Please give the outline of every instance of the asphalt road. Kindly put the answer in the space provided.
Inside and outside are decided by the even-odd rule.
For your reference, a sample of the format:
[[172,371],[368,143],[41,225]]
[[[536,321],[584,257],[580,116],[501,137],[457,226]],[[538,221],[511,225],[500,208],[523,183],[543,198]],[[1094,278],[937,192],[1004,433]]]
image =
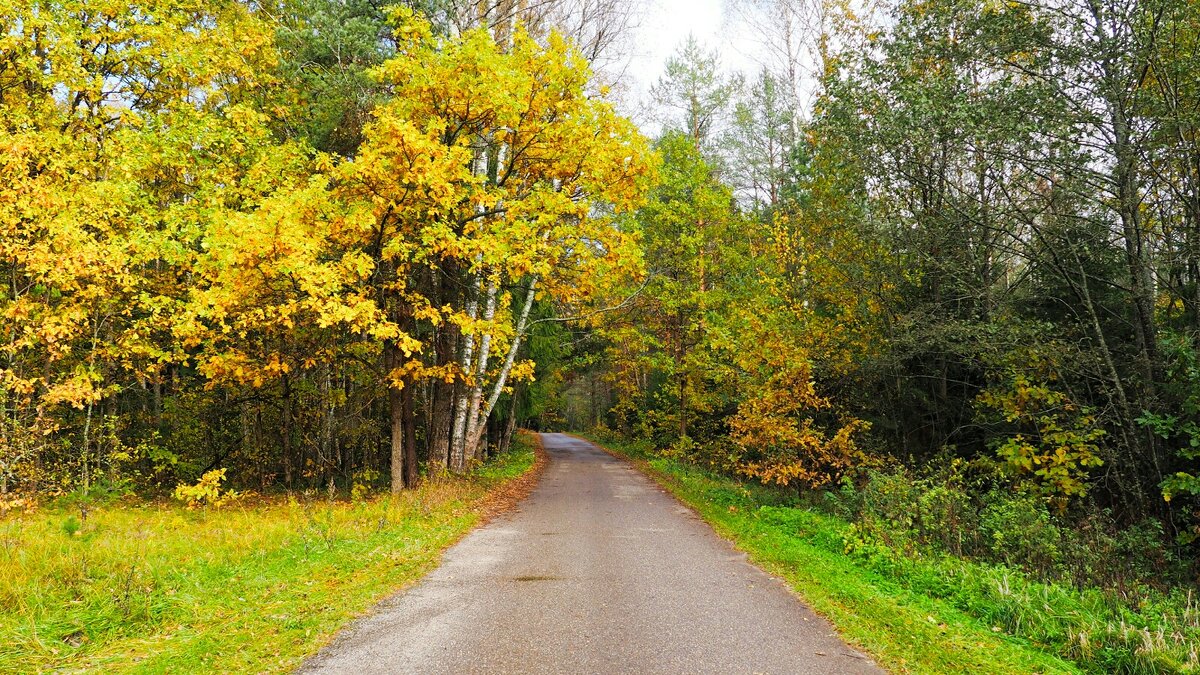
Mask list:
[[517,510],[476,531],[448,550],[441,566],[413,588],[383,603],[372,615],[357,622],[300,670],[313,673],[730,673],[883,673],[866,657],[844,644],[826,621],[804,606],[782,583],[752,565],[689,510],[635,469],[584,441],[560,433],[542,436],[551,460],[540,483]]

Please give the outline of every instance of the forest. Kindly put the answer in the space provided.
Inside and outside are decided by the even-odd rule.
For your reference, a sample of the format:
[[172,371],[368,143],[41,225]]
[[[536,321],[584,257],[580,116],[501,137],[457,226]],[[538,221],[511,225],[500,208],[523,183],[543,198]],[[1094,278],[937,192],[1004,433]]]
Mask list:
[[579,431],[820,507],[855,524],[844,546],[918,557],[929,551],[1015,568],[1039,582],[1108,592],[1121,606],[1161,608],[1164,660],[1146,671],[1197,668],[1195,588],[1200,550],[1200,10],[1188,0],[737,0],[726,7],[761,36],[760,69],[737,73],[696,38],[680,44],[649,93],[649,124],[632,122],[622,64],[639,9],[627,0],[414,0],[393,5],[371,0],[0,0],[0,513],[51,503],[176,497],[195,505],[238,494],[405,492],[507,453],[520,429]]

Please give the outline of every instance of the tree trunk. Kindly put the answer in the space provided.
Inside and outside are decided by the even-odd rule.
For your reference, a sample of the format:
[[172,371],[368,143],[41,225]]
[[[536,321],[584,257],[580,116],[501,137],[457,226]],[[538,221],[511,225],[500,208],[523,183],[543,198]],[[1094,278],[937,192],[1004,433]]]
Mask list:
[[152,381],[153,403],[153,416],[155,428],[161,432],[163,428],[162,415],[162,408],[163,396],[161,378],[161,374],[155,373]]
[[[463,380],[456,402],[455,414],[451,444],[451,470],[460,471],[465,470],[467,452],[466,444],[467,418],[469,411],[470,382],[466,381],[471,377],[475,351],[475,336],[473,331],[467,331],[463,336],[463,346],[460,367]],[[477,276],[475,292],[467,304],[467,317],[472,320],[476,319],[478,314],[478,295],[483,277]]]
[[[536,293],[538,278],[534,277],[530,283],[522,310],[517,319],[512,343],[485,406],[480,412],[480,418],[486,420],[490,415],[503,391],[521,345],[528,325],[528,320]],[[483,429],[483,425],[477,423],[474,435],[467,439],[467,448],[474,449],[478,447]]]
[[1114,124],[1118,128],[1115,153],[1117,161],[1114,178],[1117,184],[1117,199],[1135,312],[1135,324],[1141,355],[1141,364],[1147,390],[1152,397],[1159,363],[1157,337],[1154,315],[1154,284],[1143,241],[1144,237],[1139,211],[1141,203],[1135,167],[1136,158],[1126,136],[1128,132],[1122,119],[1115,119]]
[[1185,197],[1185,236],[1186,266],[1192,287],[1192,297],[1183,301],[1191,306],[1191,325],[1193,332],[1193,343],[1196,349],[1200,350],[1200,152],[1191,156],[1183,171],[1186,178],[1185,182],[1187,193]]
[[333,457],[335,408],[332,395],[332,374],[329,366],[325,365],[322,369],[320,386],[321,402],[324,408],[322,417],[321,430],[321,436],[319,446],[319,462],[323,471],[330,474],[334,471],[329,467],[335,467],[336,463],[332,461]]
[[[414,395],[415,383],[409,377],[397,382],[388,377],[388,398],[390,429],[390,448],[391,464],[390,473],[392,494],[399,493],[402,489],[415,487],[418,480],[418,465],[415,436],[415,417]],[[398,347],[390,343],[386,348],[387,352],[385,359],[389,373],[402,366],[405,357]]]
[[[445,469],[450,467],[452,429],[456,396],[456,387],[453,381],[447,382],[444,376],[440,376],[433,381],[429,437],[431,465]],[[456,324],[447,321],[435,328],[434,344],[435,360],[439,371],[446,372],[455,361],[461,331]],[[458,278],[458,266],[448,260],[434,275],[432,284],[440,306],[452,305],[456,302],[455,284],[451,282]]]
[[[430,450],[431,462],[443,468],[450,468],[450,451],[452,424],[454,415],[455,387],[453,382],[448,382],[439,377],[434,382],[432,400],[430,404],[432,408],[432,420],[430,432]],[[435,347],[438,365],[444,367],[450,365],[453,361],[457,339],[456,333],[451,325],[445,325],[440,328],[435,341]]]
[[510,449],[512,440],[516,427],[516,417],[518,393],[517,386],[510,396],[510,400],[505,428],[500,443],[500,453],[507,453]]
[[[470,439],[476,435],[478,425],[486,421],[486,417],[481,420],[479,413],[490,354],[492,335],[489,328],[480,338],[480,343],[474,371],[474,379],[470,388],[465,438]],[[483,320],[489,326],[494,322],[498,289],[498,284],[494,280],[489,282],[486,299]]]
[[418,462],[416,443],[415,387],[415,382],[408,380],[401,391],[401,412],[403,432],[403,481],[406,488],[416,488],[419,479]]
[[392,493],[396,494],[402,491],[405,486],[405,469],[404,464],[405,456],[403,438],[404,427],[403,420],[404,415],[402,393],[393,383],[389,383],[388,392],[390,427],[390,438],[391,460],[390,483]]
[[295,469],[293,462],[295,458],[292,410],[292,396],[290,380],[285,374],[282,378],[283,396],[281,415],[281,438],[283,454],[283,465],[286,485],[289,490],[294,487]]
[[[1116,186],[1117,207],[1120,217],[1133,303],[1135,332],[1139,348],[1139,364],[1143,381],[1139,409],[1150,409],[1154,404],[1160,367],[1158,340],[1154,314],[1155,290],[1150,261],[1144,243],[1144,233],[1140,213],[1142,202],[1137,173],[1138,156],[1131,137],[1130,119],[1119,93],[1114,87],[1110,87],[1109,107],[1114,136],[1113,153],[1115,160],[1113,179]],[[1154,485],[1160,483],[1163,477],[1163,468],[1167,461],[1162,445],[1148,429],[1142,429],[1140,446],[1146,449]]]

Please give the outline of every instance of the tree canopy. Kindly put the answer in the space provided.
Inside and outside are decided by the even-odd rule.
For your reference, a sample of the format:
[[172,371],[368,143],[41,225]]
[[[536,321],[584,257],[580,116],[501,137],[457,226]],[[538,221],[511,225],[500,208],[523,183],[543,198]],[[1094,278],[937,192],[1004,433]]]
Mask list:
[[902,0],[868,5],[781,0],[736,5],[763,29],[765,67],[747,76],[731,72],[696,39],[683,43],[651,91],[663,133],[649,140],[606,97],[620,75],[592,68],[614,63],[635,11],[622,1],[519,3],[285,1],[281,4],[10,0],[0,3],[0,316],[2,326],[0,491],[48,494],[99,489],[167,489],[215,470],[244,486],[335,486],[370,476],[399,490],[431,472],[456,471],[506,445],[516,425],[601,427],[649,440],[660,450],[776,487],[822,489],[864,481],[872,471],[932,472],[959,466],[981,486],[1029,494],[1060,517],[1105,511],[1116,525],[1154,518],[1185,547],[1199,535],[1200,164],[1196,9],[1180,0],[1046,0],[1008,4],[979,0]]

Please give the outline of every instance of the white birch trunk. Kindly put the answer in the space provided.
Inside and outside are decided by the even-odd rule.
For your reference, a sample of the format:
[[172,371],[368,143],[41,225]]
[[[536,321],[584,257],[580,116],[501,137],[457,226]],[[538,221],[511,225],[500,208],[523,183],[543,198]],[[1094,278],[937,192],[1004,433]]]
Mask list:
[[[474,386],[468,381],[474,369],[475,357],[475,335],[473,327],[469,327],[463,334],[462,356],[460,360],[460,367],[464,378],[462,391],[455,397],[454,415],[451,429],[449,467],[453,471],[462,471],[466,464],[465,441],[467,437],[471,392]],[[476,273],[474,292],[468,300],[466,308],[467,315],[472,323],[478,316],[478,301],[483,281],[481,271]],[[487,152],[485,147],[478,151],[472,163],[472,173],[477,176],[487,176]],[[474,258],[477,265],[482,261],[481,253]],[[478,208],[482,212],[486,207],[481,204]]]
[[[482,422],[479,418],[479,408],[482,401],[482,397],[487,368],[490,357],[492,335],[490,327],[481,335],[479,348],[475,366],[475,378],[470,390],[465,438],[469,439],[474,437],[478,426]],[[494,321],[497,301],[498,287],[497,281],[491,280],[488,286],[483,318],[486,324],[490,325]],[[474,448],[468,448],[463,454],[475,455],[471,452]]]
[[[451,450],[451,470],[458,471],[465,469],[465,446],[469,398],[468,382],[464,379],[463,388],[456,401],[454,422],[452,427]],[[464,344],[460,367],[465,378],[471,374],[474,361],[475,339],[473,328],[468,328],[464,333]],[[467,303],[467,315],[472,322],[478,317],[478,288],[482,281],[482,277],[478,277],[476,292]]]
[[466,451],[475,452],[480,442],[487,417],[491,414],[503,390],[514,363],[524,336],[536,291],[538,278],[534,277],[530,283],[524,303],[516,325],[513,340],[496,381],[493,386],[485,407],[479,411],[479,418],[475,424],[474,432],[467,440]]

